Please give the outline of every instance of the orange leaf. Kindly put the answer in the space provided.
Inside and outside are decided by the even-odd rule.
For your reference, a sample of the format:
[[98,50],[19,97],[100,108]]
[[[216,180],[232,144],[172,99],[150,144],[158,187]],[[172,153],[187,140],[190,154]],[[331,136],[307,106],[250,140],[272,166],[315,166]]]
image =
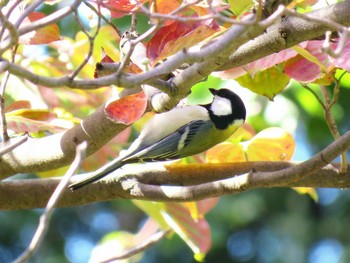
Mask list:
[[234,143],[227,142],[223,142],[223,143],[217,145],[210,149],[206,152],[206,158],[207,162],[214,163],[222,163],[241,162],[245,162],[246,160],[245,154],[241,145]]
[[30,101],[26,100],[17,100],[19,101],[15,101],[5,108],[5,112],[9,112],[21,109],[30,109],[32,107]]
[[197,22],[186,22],[186,23],[177,21],[173,23],[158,30],[152,38],[147,45],[147,57],[155,64],[159,61],[173,54],[182,49],[190,47],[202,41],[213,34],[220,29],[218,25],[213,19],[209,22],[203,22],[205,21]]
[[264,130],[257,134],[253,139],[248,142],[246,149],[246,154],[249,161],[286,161],[291,160],[296,146],[295,142],[292,136],[287,132],[280,128],[272,127]]
[[[24,44],[30,45],[47,44],[57,40],[60,40],[60,36],[59,27],[55,24],[51,24],[41,28],[40,28],[32,32],[30,32],[20,37],[19,43]],[[24,22],[24,23],[29,24],[33,22],[41,19],[47,16],[43,13],[39,12],[33,12],[28,15],[28,16]]]
[[105,106],[105,113],[108,118],[113,121],[117,123],[122,123],[126,125],[130,125],[140,118],[144,113],[146,109],[147,105],[147,98],[144,92],[141,92],[136,94],[130,95],[120,99],[116,100],[108,101]]

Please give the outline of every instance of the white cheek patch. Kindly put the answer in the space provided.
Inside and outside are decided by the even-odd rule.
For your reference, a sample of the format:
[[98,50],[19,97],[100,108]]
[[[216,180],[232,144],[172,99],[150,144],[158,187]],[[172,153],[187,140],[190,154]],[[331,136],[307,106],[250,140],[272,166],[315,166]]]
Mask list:
[[214,99],[211,106],[211,109],[214,115],[219,116],[226,116],[232,114],[232,108],[231,101],[228,99],[222,97],[216,96],[214,96]]

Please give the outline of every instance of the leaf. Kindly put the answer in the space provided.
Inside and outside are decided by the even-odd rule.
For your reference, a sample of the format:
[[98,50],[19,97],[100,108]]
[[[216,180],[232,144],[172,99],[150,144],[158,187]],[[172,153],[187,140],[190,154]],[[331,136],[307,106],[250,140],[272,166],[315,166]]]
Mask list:
[[152,38],[147,45],[147,57],[152,61],[154,65],[161,60],[169,56],[174,54],[182,49],[188,48],[202,41],[213,34],[220,29],[218,25],[214,20],[209,21],[193,22],[181,22],[177,21],[167,26],[165,26],[158,30]]
[[296,191],[297,193],[302,194],[306,194],[310,196],[315,202],[318,202],[318,194],[315,188],[307,187],[293,187],[292,189]]
[[30,109],[32,107],[30,101],[26,100],[17,100],[19,101],[15,101],[5,108],[5,112],[9,112],[22,109]]
[[157,1],[152,1],[151,10],[154,13],[168,14],[169,13],[181,6],[177,0],[155,0]]
[[[55,24],[51,24],[41,28],[40,28],[32,32],[30,32],[20,37],[19,42],[19,43],[24,44],[31,45],[46,44],[50,43],[54,41],[60,40],[60,36],[59,27]],[[26,24],[33,23],[31,22],[37,21],[47,16],[43,13],[39,12],[33,12],[28,15],[28,16],[24,21],[23,23]]]
[[46,132],[55,133],[67,130],[68,128],[72,128],[75,124],[76,120],[73,118],[59,118],[56,113],[45,109],[19,109],[21,110],[16,110],[6,113],[8,128],[18,133],[27,132],[31,133],[33,135],[41,136],[44,134],[37,134],[40,132]]
[[[214,73],[214,75],[218,76],[224,79],[234,79],[245,74],[247,72],[253,75],[255,73],[271,67],[288,60],[289,59],[296,56],[297,52],[292,49],[286,49],[277,53],[269,55],[265,57],[250,63],[241,67],[238,67],[230,69],[225,71]],[[298,45],[301,47],[305,47],[307,46],[307,42],[303,42]]]
[[206,152],[206,158],[207,162],[212,163],[225,163],[238,162],[242,162],[246,161],[246,159],[245,154],[243,149],[239,144],[228,142],[224,142],[217,145],[210,149]]
[[253,1],[251,0],[228,0],[229,5],[230,3],[230,8],[229,8],[236,16],[240,16],[250,10],[253,5]]
[[308,41],[306,47],[304,48],[297,46],[293,47],[294,50],[297,51],[299,55],[287,61],[284,68],[285,73],[292,78],[298,81],[306,82],[310,82],[314,81],[320,77],[322,72],[327,72],[327,67],[329,64],[327,54],[321,51],[322,41]]
[[163,212],[163,216],[166,221],[171,228],[183,239],[192,250],[197,258],[203,258],[205,253],[207,253],[211,246],[211,235],[210,228],[206,220],[203,218],[194,219],[191,215],[190,211],[187,207],[180,203],[165,203],[166,210]]
[[122,123],[128,125],[133,123],[140,118],[141,118],[145,111],[147,106],[147,97],[144,92],[138,92],[140,93],[133,94],[117,100],[112,100],[107,101],[106,105],[104,110],[107,117],[112,121],[118,123]]
[[168,224],[164,218],[162,213],[165,209],[165,203],[159,202],[146,201],[138,200],[132,200],[132,202],[149,216],[159,224],[160,228],[164,230],[168,228]]
[[274,127],[264,129],[264,130],[260,132],[251,140],[245,143],[246,147],[246,153],[248,161],[288,161],[292,158],[295,148],[296,144],[292,136],[286,131],[280,128]]
[[271,100],[286,87],[290,80],[289,76],[282,72],[282,70],[276,67],[273,67],[257,73],[254,75],[246,74],[242,76],[235,79],[240,85],[247,88],[256,93],[267,97]]
[[[113,18],[119,18],[129,14],[133,11],[137,9],[138,2],[143,3],[147,2],[145,1],[147,0],[141,0],[137,1],[131,0],[110,0],[108,1],[104,1],[102,5],[109,10],[110,10],[112,19]],[[98,3],[100,3],[100,1],[96,0],[94,0]]]
[[[333,61],[334,65],[337,67],[339,67],[346,70],[346,71],[350,72],[350,59],[349,61],[350,53],[350,39],[348,38],[345,43],[344,47],[339,57],[335,58],[330,57],[330,60]],[[333,50],[335,50],[339,44],[339,38],[336,44],[335,42],[332,46]]]
[[196,202],[182,203],[168,203],[133,200],[132,202],[146,213],[159,224],[162,229],[172,228],[188,245],[192,250],[197,258],[203,258],[205,253],[208,251],[211,245],[211,237],[210,228],[207,222],[204,218],[204,214],[211,210],[218,203],[218,198],[211,198],[195,203]]

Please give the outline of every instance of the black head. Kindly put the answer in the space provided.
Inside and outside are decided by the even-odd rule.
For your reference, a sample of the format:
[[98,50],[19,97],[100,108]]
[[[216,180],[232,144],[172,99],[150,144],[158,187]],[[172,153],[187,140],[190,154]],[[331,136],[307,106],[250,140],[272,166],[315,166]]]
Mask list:
[[246,115],[246,110],[243,102],[237,94],[228,89],[223,89],[217,90],[213,89],[209,89],[212,94],[213,94],[214,98],[211,104],[206,105],[202,105],[208,110],[210,118],[218,129],[225,129],[236,121],[240,120],[245,121]]

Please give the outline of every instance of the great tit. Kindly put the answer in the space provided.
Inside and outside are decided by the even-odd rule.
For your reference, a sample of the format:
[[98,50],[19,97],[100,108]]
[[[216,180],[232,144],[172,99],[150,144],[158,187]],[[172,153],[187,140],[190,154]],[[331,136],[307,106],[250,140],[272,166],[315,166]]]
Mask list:
[[76,190],[86,185],[96,181],[107,175],[126,164],[133,163],[172,160],[194,155],[202,152],[229,138],[244,122],[246,117],[246,110],[243,102],[238,95],[227,89],[219,89],[221,90],[209,89],[214,97],[210,104],[202,105],[192,105],[176,108],[164,113],[157,114],[148,122],[144,126],[139,136],[131,145],[124,155],[117,158],[104,166],[93,172],[87,173],[85,178],[68,186],[72,190]]

